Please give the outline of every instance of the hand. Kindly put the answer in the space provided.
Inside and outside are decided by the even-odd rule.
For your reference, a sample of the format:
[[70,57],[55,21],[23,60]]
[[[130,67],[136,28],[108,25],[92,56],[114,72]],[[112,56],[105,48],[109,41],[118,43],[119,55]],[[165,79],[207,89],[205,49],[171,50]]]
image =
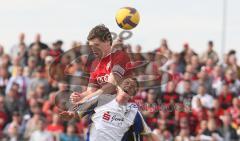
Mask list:
[[73,117],[74,119],[75,113],[71,111],[64,111],[60,113],[59,114],[60,118],[64,120],[71,120]]
[[76,92],[74,92],[70,95],[70,99],[71,103],[76,104],[83,98],[81,94]]
[[74,106],[72,108],[73,111],[77,111],[77,110],[81,104],[82,104],[88,99],[84,98],[83,98],[79,101],[74,103]]

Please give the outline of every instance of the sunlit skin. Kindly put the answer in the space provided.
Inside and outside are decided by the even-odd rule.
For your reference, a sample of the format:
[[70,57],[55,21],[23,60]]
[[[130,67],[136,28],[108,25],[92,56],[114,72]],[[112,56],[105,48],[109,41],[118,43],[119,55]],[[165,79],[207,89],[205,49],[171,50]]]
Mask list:
[[[116,100],[119,104],[123,105],[127,104],[130,99],[136,94],[137,90],[137,82],[134,80],[130,78],[128,78],[124,80],[117,89],[117,93]],[[69,120],[75,117],[75,118],[79,118],[78,117],[77,113],[76,113],[72,111],[64,111],[59,114],[61,118],[65,120]]]
[[[103,91],[106,93],[110,93],[115,90],[115,87],[112,86],[112,84],[117,84],[120,80],[121,78],[118,76],[111,73],[108,79],[108,81],[109,83],[103,86],[102,89],[98,89],[98,91],[96,88],[92,87],[91,86],[86,89],[88,90],[84,92],[80,95],[79,93],[74,92],[70,97],[71,102],[75,104],[80,103],[81,103],[86,100],[95,95],[102,93]],[[88,41],[89,46],[90,46],[92,51],[99,59],[103,58],[109,54],[111,53],[111,45],[110,41],[106,40],[107,41],[101,41],[100,39],[96,38],[93,39]]]
[[98,39],[99,38],[95,38],[91,40],[88,41],[90,42],[88,42],[90,47],[94,54],[101,58],[105,57],[107,55],[111,52],[111,48],[110,41],[104,41],[104,42]]
[[[124,80],[123,80],[119,87],[118,85],[117,92],[116,100],[117,102],[118,103],[122,105],[126,105],[131,98],[135,95],[138,89],[138,85],[135,79],[128,78]],[[73,118],[79,118],[77,113],[70,111],[63,111],[63,112],[59,114],[62,119],[69,120]],[[156,135],[152,133],[148,133],[150,134],[146,134],[146,138],[149,140],[156,141],[158,141],[158,139]]]
[[132,97],[136,94],[137,89],[137,85],[136,81],[130,78],[126,79],[125,79],[118,88],[117,91],[118,91],[116,99],[118,103],[123,104],[127,104],[127,103],[131,98]]

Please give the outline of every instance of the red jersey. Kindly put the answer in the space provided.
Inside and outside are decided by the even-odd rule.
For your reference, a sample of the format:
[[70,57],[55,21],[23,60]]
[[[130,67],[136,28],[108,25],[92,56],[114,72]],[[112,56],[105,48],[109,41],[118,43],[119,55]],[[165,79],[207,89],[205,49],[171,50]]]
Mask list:
[[127,68],[128,64],[130,63],[130,59],[127,53],[126,52],[117,50],[118,51],[113,52],[100,60],[97,64],[95,69],[91,72],[90,77],[89,83],[96,84],[97,87],[100,88],[105,84],[108,82],[108,78],[111,72],[121,77],[121,78],[125,76],[129,75],[129,71]]

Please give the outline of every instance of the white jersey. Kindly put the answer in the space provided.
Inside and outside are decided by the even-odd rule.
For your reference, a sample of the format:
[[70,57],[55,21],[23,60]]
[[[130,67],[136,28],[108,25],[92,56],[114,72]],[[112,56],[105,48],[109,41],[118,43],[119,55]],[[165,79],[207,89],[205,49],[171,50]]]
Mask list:
[[[143,132],[147,133],[151,132],[150,128],[147,126],[138,110],[137,105],[132,103],[129,103],[125,105],[121,105],[117,103],[116,99],[113,99],[112,101],[108,103],[101,106],[97,107],[94,109],[95,113],[93,114],[91,119],[92,121],[88,135],[87,140],[92,141],[119,141],[124,140],[124,137],[129,130],[131,126],[135,124],[139,124],[139,126],[137,130],[142,130],[139,132]],[[135,138],[141,138],[136,136]],[[141,126],[142,128],[139,127]]]

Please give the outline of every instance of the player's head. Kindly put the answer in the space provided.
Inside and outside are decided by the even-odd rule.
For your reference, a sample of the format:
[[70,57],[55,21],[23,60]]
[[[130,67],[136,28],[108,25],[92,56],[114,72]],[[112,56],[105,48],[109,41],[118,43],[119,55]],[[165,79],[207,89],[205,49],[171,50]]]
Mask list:
[[87,36],[88,42],[88,43],[92,48],[94,53],[100,56],[99,51],[102,51],[100,52],[103,56],[105,52],[109,52],[111,50],[112,40],[111,32],[109,30],[105,25],[98,25],[94,27],[89,33],[88,38]]
[[123,96],[121,97],[131,98],[131,97],[136,95],[139,85],[137,79],[135,78],[127,78],[125,79],[124,79],[118,87],[117,92],[118,90],[117,95]]

